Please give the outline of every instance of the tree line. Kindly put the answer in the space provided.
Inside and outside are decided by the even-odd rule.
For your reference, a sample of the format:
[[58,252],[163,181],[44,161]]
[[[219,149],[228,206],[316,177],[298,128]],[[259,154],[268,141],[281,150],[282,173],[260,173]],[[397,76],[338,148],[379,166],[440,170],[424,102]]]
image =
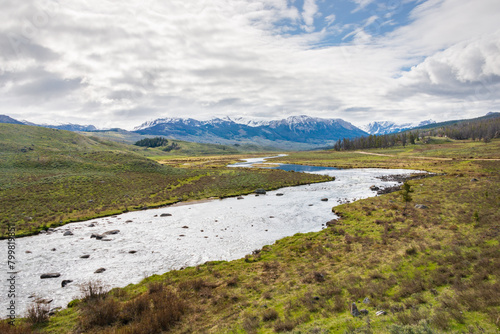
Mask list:
[[181,148],[179,144],[173,142],[169,145],[168,146],[169,141],[166,138],[162,137],[156,137],[152,138],[145,138],[138,141],[133,145],[144,147],[153,148],[159,147],[163,147],[162,150],[168,152],[172,151],[173,150],[177,150]]
[[458,140],[468,140],[483,141],[487,143],[496,138],[500,138],[500,116],[492,118],[459,122],[454,124],[428,129],[423,129],[411,130],[399,133],[380,135],[373,135],[351,139],[347,138],[337,141],[333,148],[338,151],[345,150],[354,150],[376,148],[387,148],[397,146],[405,146],[409,144],[414,144],[418,141],[426,143],[430,140],[430,137],[443,137]]

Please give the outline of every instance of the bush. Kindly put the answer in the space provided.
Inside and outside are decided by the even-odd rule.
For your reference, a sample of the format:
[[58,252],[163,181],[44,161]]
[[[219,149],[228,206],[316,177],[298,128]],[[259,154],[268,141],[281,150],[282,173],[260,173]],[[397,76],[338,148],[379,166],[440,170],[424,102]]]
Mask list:
[[260,322],[258,317],[254,315],[250,315],[248,314],[244,316],[244,317],[242,326],[246,333],[256,333]]
[[393,325],[388,328],[389,333],[392,334],[436,334],[439,332],[434,331],[429,325],[426,321],[422,321],[417,325],[406,325],[408,326]]
[[18,324],[12,325],[7,322],[2,320],[1,322],[0,320],[0,333],[5,334],[25,334],[34,333],[30,326],[26,324]]
[[29,306],[29,307],[27,311],[26,318],[30,324],[38,324],[46,322],[49,318],[50,306],[47,304],[38,301],[33,303]]
[[82,327],[88,329],[100,326],[100,327],[109,326],[116,322],[118,318],[119,314],[119,304],[114,299],[110,298],[98,298],[96,299],[89,299],[86,303],[81,305],[81,314],[80,323]]
[[183,300],[174,292],[169,291],[165,294],[158,294],[153,296],[152,301],[152,309],[149,314],[151,319],[151,323],[156,324],[158,330],[167,330],[173,326],[177,322],[181,319],[182,315],[186,312],[187,306]]
[[265,321],[273,321],[277,319],[278,317],[278,313],[276,310],[272,309],[266,309],[263,314],[262,316],[262,320]]
[[96,281],[92,280],[87,282],[80,285],[80,290],[82,294],[82,298],[85,302],[86,301],[105,298],[108,294],[109,290],[101,281],[95,280]]
[[294,329],[296,325],[296,322],[290,319],[281,320],[281,319],[277,321],[274,327],[274,331],[277,332],[285,332],[290,331]]

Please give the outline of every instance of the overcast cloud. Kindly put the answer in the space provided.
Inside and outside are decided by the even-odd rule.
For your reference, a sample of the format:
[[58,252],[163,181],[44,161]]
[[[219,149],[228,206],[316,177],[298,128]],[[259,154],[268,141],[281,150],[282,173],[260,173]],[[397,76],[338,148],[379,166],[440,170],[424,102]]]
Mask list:
[[500,0],[411,0],[389,1],[355,0],[332,1],[322,0],[234,0],[105,1],[0,0],[0,113],[37,123],[74,123],[131,129],[145,121],[161,117],[187,117],[205,119],[217,116],[270,118],[274,119],[303,114],[328,118],[342,118],[357,125],[377,120],[416,121],[427,119],[441,120],[481,116],[490,111],[497,111],[500,94]]

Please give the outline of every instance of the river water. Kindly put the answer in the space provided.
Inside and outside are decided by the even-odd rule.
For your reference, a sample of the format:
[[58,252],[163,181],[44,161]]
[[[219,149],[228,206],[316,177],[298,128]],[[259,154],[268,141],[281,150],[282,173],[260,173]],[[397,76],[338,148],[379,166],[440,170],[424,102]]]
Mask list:
[[[80,296],[79,285],[90,280],[99,280],[109,287],[122,287],[132,283],[137,283],[147,276],[215,260],[231,260],[241,258],[253,251],[284,237],[300,233],[319,231],[324,228],[326,222],[336,217],[332,212],[332,207],[342,202],[375,196],[376,192],[370,190],[370,186],[388,187],[396,183],[381,181],[378,176],[416,173],[411,170],[365,169],[340,169],[310,166],[284,165],[280,168],[295,168],[311,173],[324,174],[337,177],[335,181],[280,189],[260,196],[253,194],[245,196],[241,199],[233,198],[132,212],[110,217],[69,224],[58,228],[51,233],[16,239],[17,273],[15,282],[17,315],[22,317],[28,305],[37,297],[52,300],[50,307],[66,307],[68,302]],[[0,318],[7,317],[6,307],[12,298],[6,298],[9,285],[5,259],[0,265],[2,275],[1,308]],[[91,238],[92,233],[101,234],[112,230],[120,230],[117,234],[106,235],[105,241]],[[261,159],[252,159],[231,167],[249,167],[253,163],[265,162]],[[40,275],[46,273],[61,273],[57,278],[41,279]],[[0,248],[7,254],[7,240],[1,240]],[[73,280],[66,287],[61,286],[62,280]],[[71,231],[74,235],[64,236],[65,231]],[[99,268],[106,269],[101,273],[94,273]],[[80,258],[86,254],[89,258]]]

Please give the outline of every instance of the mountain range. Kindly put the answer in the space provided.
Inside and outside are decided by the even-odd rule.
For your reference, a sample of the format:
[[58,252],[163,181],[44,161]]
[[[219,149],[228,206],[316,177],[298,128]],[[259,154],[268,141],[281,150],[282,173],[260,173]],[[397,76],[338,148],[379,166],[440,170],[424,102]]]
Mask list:
[[378,121],[359,127],[340,119],[311,117],[306,115],[294,116],[279,120],[260,120],[242,117],[233,117],[215,118],[204,121],[188,118],[161,118],[143,123],[132,131],[128,131],[120,129],[104,130],[98,130],[94,125],[63,124],[59,125],[36,124],[25,121],[19,121],[5,115],[0,115],[0,123],[22,124],[36,126],[40,126],[57,129],[81,132],[91,132],[99,135],[105,132],[119,131],[121,139],[129,137],[131,142],[141,136],[163,136],[168,138],[201,143],[210,143],[227,145],[252,144],[280,149],[310,149],[331,146],[339,139],[352,138],[374,134],[386,134],[399,132],[436,123],[433,120],[428,120],[417,123],[398,124],[390,121]]
[[369,134],[378,135],[388,134],[401,132],[415,128],[437,123],[432,120],[426,120],[420,122],[412,123],[408,123],[398,124],[394,122],[390,121],[376,121],[359,127]]
[[266,146],[271,146],[283,149],[306,149],[332,145],[338,140],[344,138],[352,138],[367,135],[367,133],[353,125],[340,119],[332,119],[316,118],[303,115],[289,117],[285,119],[262,122],[250,122],[240,119],[234,120],[228,117],[211,119],[206,121],[201,121],[190,118],[164,118],[145,123],[135,128],[134,132],[145,135],[153,135],[189,141],[224,144],[236,144],[251,143]]

